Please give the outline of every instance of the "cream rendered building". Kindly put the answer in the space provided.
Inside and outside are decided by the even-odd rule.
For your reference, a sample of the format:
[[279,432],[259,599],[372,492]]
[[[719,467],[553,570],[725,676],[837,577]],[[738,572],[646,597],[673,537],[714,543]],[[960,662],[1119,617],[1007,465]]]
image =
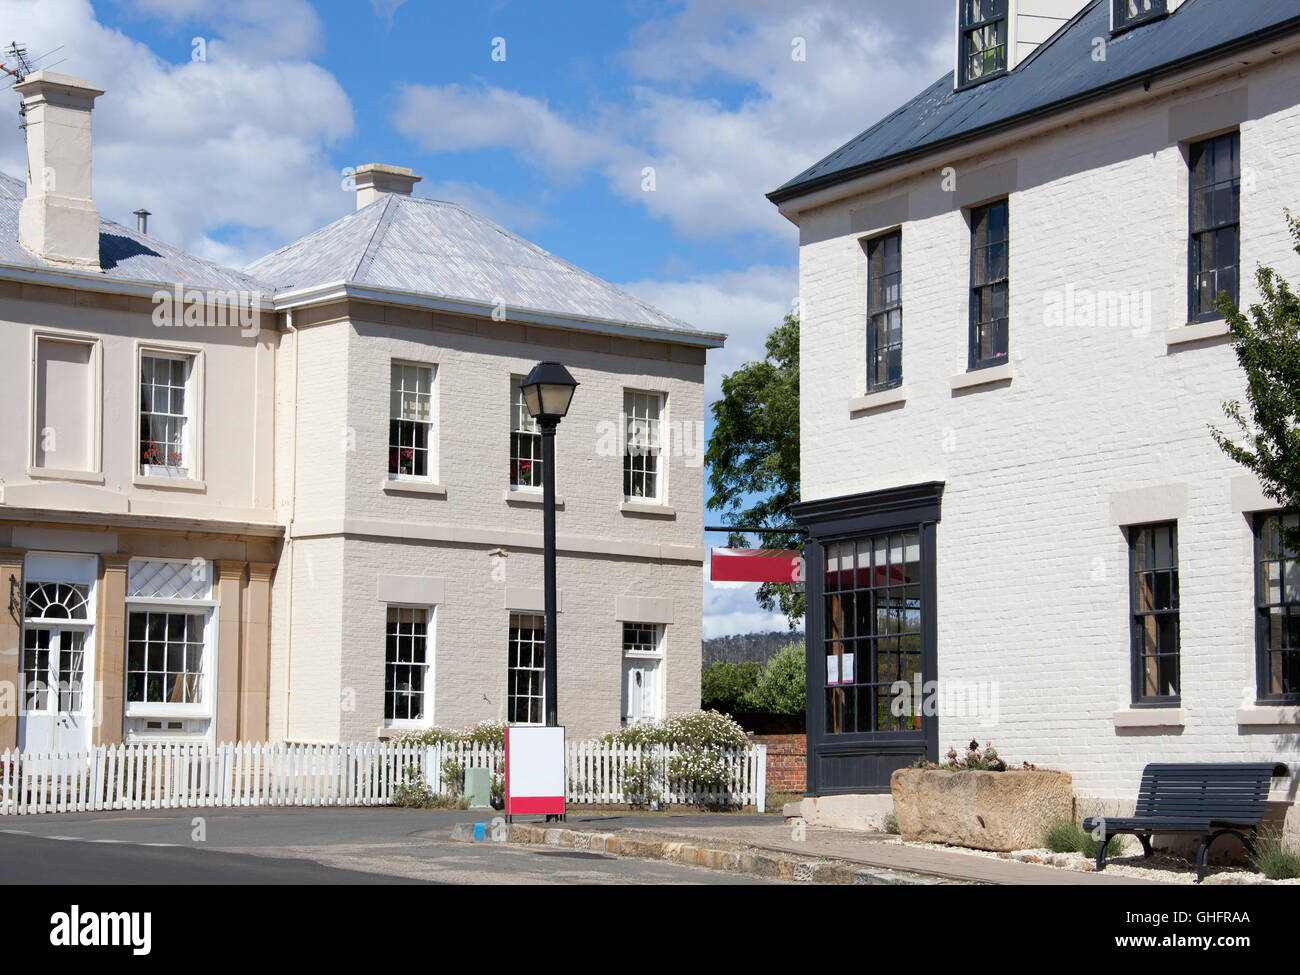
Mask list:
[[577,738],[699,704],[704,356],[724,339],[671,318],[457,206],[410,196],[416,176],[397,167],[365,166],[356,173],[357,211],[239,272],[198,259],[98,216],[91,191],[91,109],[100,92],[83,80],[40,71],[17,86],[28,108],[29,183],[0,178],[0,396],[12,421],[0,443],[0,566],[11,598],[0,624],[0,748],[46,749],[139,739],[363,741],[429,725],[456,726],[480,720],[536,721],[540,716],[542,636],[540,454],[535,427],[518,405],[517,381],[540,359],[561,359],[581,384],[557,438],[560,722]]

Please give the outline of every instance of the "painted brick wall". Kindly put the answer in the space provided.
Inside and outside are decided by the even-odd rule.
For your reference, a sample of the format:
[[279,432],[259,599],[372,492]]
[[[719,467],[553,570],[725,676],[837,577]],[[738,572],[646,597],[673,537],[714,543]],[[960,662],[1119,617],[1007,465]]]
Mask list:
[[[581,338],[561,349],[509,322],[495,323],[493,337],[463,326],[432,329],[359,320],[311,326],[299,331],[297,499],[291,567],[283,561],[276,581],[276,635],[293,663],[280,662],[272,680],[290,702],[271,706],[290,739],[372,740],[383,725],[385,603],[376,594],[380,575],[426,577],[441,581],[445,598],[435,609],[432,721],[447,728],[506,716],[508,589],[541,589],[541,506],[508,502],[510,380],[543,358],[562,358],[581,384],[557,437],[558,537],[560,717],[571,738],[585,738],[619,727],[622,701],[622,631],[615,604],[618,596],[653,596],[672,605],[665,628],[663,678],[665,713],[698,709],[702,604],[702,451],[695,422],[703,417],[703,361],[699,351]],[[435,365],[436,478],[446,495],[386,492],[390,362],[395,359]],[[682,437],[665,442],[666,514],[651,516],[623,512],[620,415],[624,387],[667,393],[667,420]],[[505,579],[493,577],[492,551],[505,550]],[[287,350],[280,359],[286,382],[292,359]]]
[[[1071,771],[1081,796],[1130,801],[1146,761],[1283,759],[1296,768],[1299,745],[1292,729],[1238,725],[1235,711],[1254,695],[1250,510],[1270,508],[1246,473],[1223,458],[1207,428],[1222,423],[1221,402],[1243,395],[1243,380],[1230,347],[1222,340],[1167,347],[1166,333],[1186,324],[1187,166],[1179,145],[1170,141],[1170,109],[1246,85],[1250,117],[1241,124],[1244,302],[1253,300],[1252,269],[1262,261],[1300,278],[1300,261],[1289,248],[1282,208],[1297,205],[1295,175],[1300,157],[1299,61],[1290,55],[1228,80],[1195,85],[1019,144],[1013,153],[939,161],[933,170],[801,216],[803,497],[817,499],[931,480],[947,483],[937,541],[940,681],[993,682],[999,692],[996,721],[947,716],[940,721],[940,750],[972,738],[995,741],[1005,758]],[[1185,510],[1179,511],[1184,728],[1179,732],[1117,729],[1113,714],[1128,708],[1130,692],[1127,549],[1111,507],[1126,491],[1186,490]],[[958,178],[1015,158],[1019,178],[1010,198],[1010,315],[1011,383],[953,393],[949,380],[966,370],[969,227],[942,184],[942,166],[954,166]],[[853,212],[907,191],[911,217],[903,227],[904,406],[850,415],[847,400],[864,392],[866,267]],[[1056,322],[1049,316],[1049,294],[1067,289],[1134,293],[1151,307],[1149,322]]]

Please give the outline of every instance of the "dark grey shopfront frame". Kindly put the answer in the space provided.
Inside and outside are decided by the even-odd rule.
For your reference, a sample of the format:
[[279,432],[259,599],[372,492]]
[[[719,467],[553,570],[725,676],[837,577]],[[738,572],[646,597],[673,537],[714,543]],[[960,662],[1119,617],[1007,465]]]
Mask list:
[[922,625],[922,681],[937,681],[937,604],[936,531],[940,516],[944,482],[927,483],[801,503],[791,509],[796,522],[806,534],[805,550],[807,712],[807,794],[811,796],[889,792],[889,774],[921,757],[938,760],[939,717],[923,715],[921,731],[836,734],[826,733],[825,710],[825,546],[829,543],[875,534],[907,530],[919,532],[921,549]]

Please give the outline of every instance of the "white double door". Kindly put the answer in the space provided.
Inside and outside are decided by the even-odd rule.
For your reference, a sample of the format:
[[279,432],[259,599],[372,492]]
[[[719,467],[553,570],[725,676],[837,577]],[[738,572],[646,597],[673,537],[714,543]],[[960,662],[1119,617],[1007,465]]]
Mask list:
[[24,626],[22,671],[23,679],[22,697],[23,709],[19,724],[19,747],[25,752],[63,752],[86,751],[91,745],[90,689],[86,681],[89,645],[87,628],[81,627],[55,626],[36,626],[29,624]]
[[659,720],[662,716],[661,661],[657,659],[625,658],[623,665],[624,676],[623,699],[624,722],[629,725]]

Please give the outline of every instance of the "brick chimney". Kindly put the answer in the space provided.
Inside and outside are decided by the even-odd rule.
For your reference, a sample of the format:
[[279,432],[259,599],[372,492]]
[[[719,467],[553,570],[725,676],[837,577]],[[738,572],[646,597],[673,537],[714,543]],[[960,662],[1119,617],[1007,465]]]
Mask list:
[[99,215],[93,200],[91,114],[95,98],[104,93],[84,79],[38,70],[13,87],[22,97],[25,111],[28,170],[26,196],[19,213],[19,241],[26,249],[49,264],[80,270],[101,270],[99,250]]
[[371,163],[358,167],[353,177],[356,191],[356,206],[358,210],[381,198],[385,194],[394,194],[410,196],[414,184],[422,179],[407,168]]

